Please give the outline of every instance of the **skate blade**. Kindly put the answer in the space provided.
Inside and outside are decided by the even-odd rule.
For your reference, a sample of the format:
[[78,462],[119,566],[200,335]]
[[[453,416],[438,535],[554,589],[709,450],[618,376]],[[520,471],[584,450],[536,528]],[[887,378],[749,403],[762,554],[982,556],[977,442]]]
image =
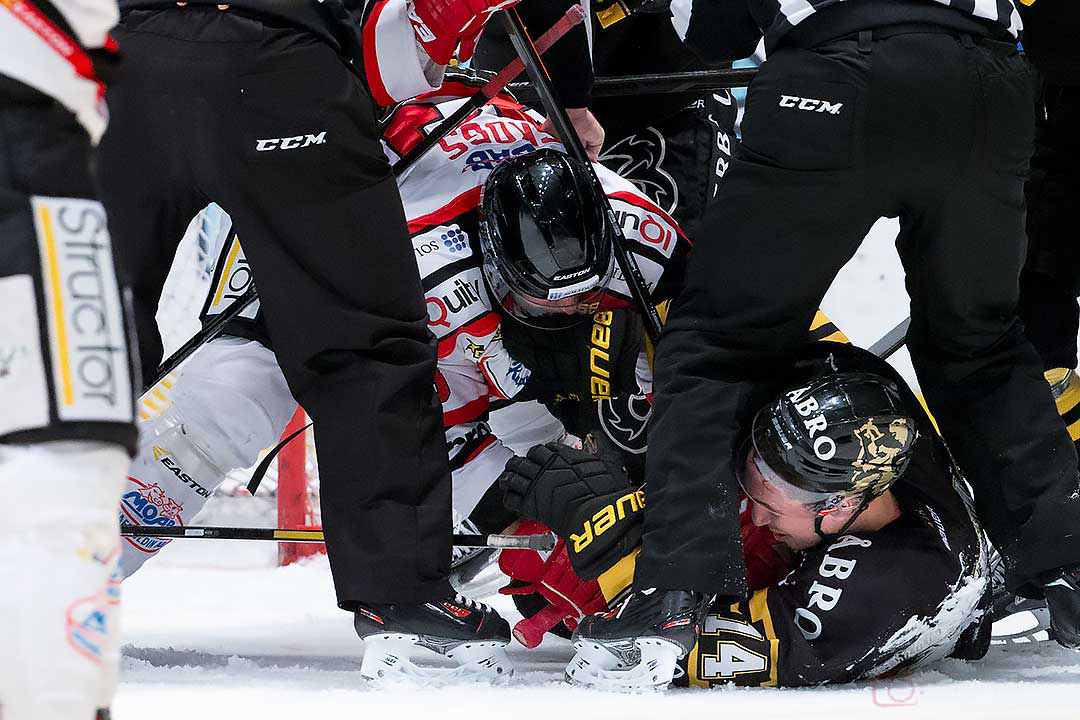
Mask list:
[[[390,682],[403,680],[438,681],[451,681],[465,678],[486,680],[493,683],[506,682],[513,674],[514,668],[505,651],[506,641],[490,640],[466,642],[449,648],[444,652],[438,652],[422,644],[420,636],[412,634],[378,634],[364,638],[365,649],[360,670],[362,676],[373,682]],[[444,657],[456,663],[457,667],[445,667],[418,665],[413,659],[425,657],[429,658]]]
[[580,639],[574,642],[576,653],[566,668],[565,675],[567,682],[583,686],[616,691],[654,691],[666,689],[675,678],[683,673],[677,662],[685,653],[682,647],[675,643],[661,638],[638,638],[633,641],[636,652],[628,653],[626,645],[630,641],[616,641],[609,646],[603,641]]
[[1004,645],[1036,643],[1055,639],[1050,626],[1049,611],[1044,607],[1028,610],[1023,610],[1003,617],[993,623],[991,633],[991,645]]

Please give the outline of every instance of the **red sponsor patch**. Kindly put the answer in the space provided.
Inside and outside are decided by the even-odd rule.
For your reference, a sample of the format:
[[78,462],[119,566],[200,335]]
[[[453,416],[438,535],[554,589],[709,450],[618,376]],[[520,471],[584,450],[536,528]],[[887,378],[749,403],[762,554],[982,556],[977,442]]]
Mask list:
[[662,627],[662,629],[667,629],[684,626],[690,624],[691,620],[688,618],[682,618],[684,619],[674,620],[669,622]]

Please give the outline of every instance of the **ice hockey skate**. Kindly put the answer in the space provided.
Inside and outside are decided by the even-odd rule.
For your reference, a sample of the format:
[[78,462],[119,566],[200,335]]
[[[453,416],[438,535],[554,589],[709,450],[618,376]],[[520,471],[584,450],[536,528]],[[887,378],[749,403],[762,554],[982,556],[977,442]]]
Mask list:
[[1004,563],[999,553],[994,549],[990,556],[992,603],[990,611],[992,624],[991,645],[1023,644],[1053,640],[1053,635],[1050,629],[1050,620],[1049,611],[1045,600],[1030,599],[1009,593],[1005,586],[1005,572]]
[[1060,570],[1054,578],[1043,587],[1049,612],[1051,629],[1057,642],[1064,647],[1080,651],[1080,567]]
[[699,622],[709,600],[700,593],[646,589],[633,593],[612,611],[587,617],[581,622],[573,638],[576,654],[566,669],[566,680],[571,683],[611,690],[645,690],[666,688],[680,671],[678,661],[689,653],[695,644]]
[[[513,667],[506,655],[505,647],[510,641],[510,626],[497,612],[486,605],[455,595],[441,601],[418,604],[363,604],[355,610],[354,627],[366,646],[360,672],[366,678],[377,681],[399,678],[434,679],[452,679],[460,677],[472,677],[496,681],[509,678],[513,673]],[[435,666],[429,663],[418,665],[413,660],[438,661],[439,656],[455,663],[457,667]]]

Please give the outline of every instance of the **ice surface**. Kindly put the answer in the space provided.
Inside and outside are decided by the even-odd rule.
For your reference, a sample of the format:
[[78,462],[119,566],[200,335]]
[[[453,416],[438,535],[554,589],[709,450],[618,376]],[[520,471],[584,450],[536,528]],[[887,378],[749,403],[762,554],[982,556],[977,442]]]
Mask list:
[[[533,652],[515,645],[510,652],[518,671],[509,686],[495,688],[462,682],[440,687],[416,684],[379,689],[368,688],[358,674],[363,645],[352,632],[351,616],[335,608],[330,574],[324,556],[302,566],[275,568],[276,549],[269,543],[175,540],[124,585],[124,654],[121,686],[113,708],[117,720],[337,720],[468,720],[494,718],[509,720],[587,720],[708,717],[756,720],[783,718],[842,720],[846,718],[1000,718],[1011,720],[1080,717],[1080,653],[1068,653],[1052,643],[992,648],[987,658],[974,664],[948,659],[928,670],[890,682],[798,690],[751,689],[687,690],[631,696],[576,689],[561,684],[562,669],[572,653],[568,642],[551,637]],[[896,223],[881,222],[841,275],[823,304],[828,314],[854,341],[867,346],[907,315],[907,301],[892,244]],[[509,616],[512,605],[498,596],[492,601]],[[895,363],[912,380],[905,353]]]
[[[758,689],[672,690],[662,694],[630,696],[571,688],[562,684],[562,669],[572,654],[568,641],[550,637],[535,651],[512,645],[510,654],[518,669],[509,686],[491,687],[462,682],[439,687],[413,684],[377,689],[366,686],[358,673],[363,647],[351,628],[351,616],[334,608],[332,585],[325,556],[289,568],[203,569],[170,566],[175,558],[189,564],[198,552],[205,552],[208,566],[225,549],[190,540],[186,552],[169,555],[182,546],[178,540],[123,585],[125,645],[120,689],[114,705],[116,720],[181,720],[221,718],[231,720],[324,720],[347,718],[380,720],[453,719],[559,720],[560,716],[606,719],[710,717],[727,718],[873,718],[880,712],[903,718],[1077,718],[1076,703],[1080,695],[1080,654],[1068,653],[1052,643],[991,650],[987,658],[974,664],[950,659],[908,678],[874,684],[793,690]],[[492,601],[509,616],[513,606],[497,595]]]

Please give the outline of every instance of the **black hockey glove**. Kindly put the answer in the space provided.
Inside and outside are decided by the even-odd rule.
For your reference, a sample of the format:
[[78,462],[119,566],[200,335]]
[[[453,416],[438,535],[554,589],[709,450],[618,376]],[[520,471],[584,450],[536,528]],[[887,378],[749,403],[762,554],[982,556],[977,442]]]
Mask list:
[[523,363],[531,372],[528,382],[515,400],[539,400],[549,406],[559,398],[587,401],[636,391],[635,367],[642,348],[644,335],[640,320],[633,312],[617,310],[600,312],[569,328],[545,329],[531,327],[506,316],[501,323],[504,345],[513,358]]
[[543,523],[565,540],[569,558],[579,578],[592,579],[611,567],[640,543],[644,494],[632,486],[621,468],[606,464],[597,457],[558,443],[532,447],[525,458],[516,457],[509,460],[499,480],[506,506],[523,517]]

